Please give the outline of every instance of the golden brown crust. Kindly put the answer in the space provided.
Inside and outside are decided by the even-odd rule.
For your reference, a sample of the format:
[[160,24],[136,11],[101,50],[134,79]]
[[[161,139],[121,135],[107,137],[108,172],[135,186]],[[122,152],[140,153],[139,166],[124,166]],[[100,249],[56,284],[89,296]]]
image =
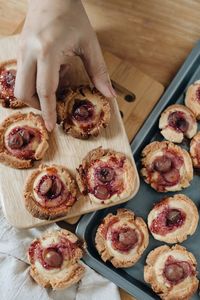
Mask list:
[[16,124],[21,121],[26,121],[27,123],[32,122],[30,123],[35,125],[40,132],[41,138],[41,143],[39,144],[34,156],[34,160],[38,160],[42,159],[45,153],[48,148],[48,134],[43,121],[42,117],[31,112],[26,114],[23,114],[19,112],[18,112],[11,115],[4,120],[0,125],[0,162],[1,162],[15,168],[28,168],[32,167],[33,163],[33,159],[29,159],[27,160],[18,158],[14,156],[8,152],[5,146],[5,142],[4,140],[6,131],[9,127],[11,125]]
[[[155,239],[168,243],[180,243],[187,239],[189,235],[193,235],[196,230],[198,224],[199,218],[198,210],[196,206],[192,200],[185,195],[181,194],[177,194],[172,197],[168,197],[157,203],[150,212],[148,216],[148,226],[151,233]],[[151,227],[152,222],[165,208],[176,209],[180,209],[185,213],[186,217],[183,225],[175,230],[171,232],[171,231],[165,235],[161,235],[157,233],[152,232]]]
[[[118,209],[116,215],[111,214],[111,213],[106,216],[103,220],[101,224],[98,228],[96,233],[95,240],[96,249],[104,262],[109,261],[117,268],[125,268],[133,266],[140,258],[142,254],[147,247],[149,242],[149,236],[147,227],[143,219],[135,216],[134,212],[126,209]],[[134,250],[130,250],[129,252],[124,254],[117,251],[113,251],[105,236],[105,232],[108,230],[109,226],[117,218],[116,224],[120,222],[120,225],[124,224],[128,224],[130,226],[134,226],[138,233],[140,237],[139,243]]]
[[[35,217],[40,219],[53,220],[60,218],[64,216],[68,213],[75,202],[76,202],[77,188],[75,181],[69,172],[65,167],[56,165],[49,166],[45,165],[40,165],[39,168],[33,171],[28,178],[25,184],[24,191],[24,197],[26,209]],[[34,190],[34,184],[36,179],[40,174],[44,172],[48,174],[48,169],[52,169],[56,169],[58,176],[61,175],[65,180],[64,184],[66,185],[67,189],[71,194],[71,198],[66,201],[68,202],[62,204],[57,207],[44,207],[35,199]]]
[[166,150],[170,150],[177,153],[179,156],[183,158],[184,164],[182,168],[180,179],[180,183],[175,186],[170,187],[166,186],[164,192],[169,191],[179,191],[189,186],[190,182],[193,178],[193,168],[191,159],[189,153],[184,149],[176,145],[171,142],[166,141],[160,142],[155,141],[151,143],[144,148],[142,152],[142,164],[143,168],[141,169],[141,173],[144,178],[145,182],[151,185],[151,187],[157,190],[157,186],[156,183],[149,178],[147,168],[150,166],[152,159],[156,154],[156,152],[161,153]]
[[165,245],[156,248],[149,253],[146,260],[146,264],[144,268],[144,280],[151,285],[152,289],[159,295],[161,299],[166,300],[175,300],[173,299],[182,300],[187,300],[197,291],[199,282],[195,274],[188,277],[178,284],[177,284],[172,287],[170,285],[166,284],[164,280],[158,279],[158,277],[163,277],[161,273],[160,266],[161,262],[164,266],[166,260],[169,255],[175,255],[175,253],[178,253],[179,257],[183,257],[184,262],[186,259],[193,267],[196,272],[197,261],[196,260],[192,253],[187,251],[186,248],[179,245],[176,245],[170,248],[170,247]]
[[[134,170],[133,166],[130,160],[122,153],[109,149],[104,149],[101,147],[97,147],[99,148],[94,149],[88,153],[77,170],[76,175],[76,180],[80,190],[84,194],[89,194],[90,200],[101,204],[101,200],[94,196],[94,194],[90,193],[88,188],[89,186],[88,179],[86,175],[89,169],[92,170],[91,164],[95,161],[108,159],[108,161],[111,156],[118,160],[123,160],[123,166],[120,168],[123,170],[125,178],[123,181],[124,186],[122,191],[103,201],[102,204],[121,201],[121,199],[125,199],[131,197],[134,190],[135,176],[136,176]],[[90,179],[91,181],[91,176]]]
[[[194,167],[199,169],[200,167],[200,132],[198,132],[193,138],[191,141],[190,146],[190,154],[192,159],[193,165]],[[198,146],[199,151],[197,153],[196,148]]]
[[[76,138],[87,139],[91,136],[98,136],[101,129],[107,127],[109,123],[110,119],[110,106],[109,102],[98,90],[94,88],[92,89],[88,86],[82,86],[74,90],[69,89],[64,100],[57,102],[57,115],[58,123],[63,122],[63,128],[66,133]],[[95,109],[96,117],[94,121],[91,121],[95,124],[92,126],[87,126],[87,130],[85,130],[79,126],[77,122],[73,121],[70,116],[73,105],[75,99],[85,100],[87,99],[95,105]],[[98,110],[98,116],[97,113],[97,108]]]
[[[11,101],[7,100],[3,98],[0,98],[0,103],[1,103],[3,107],[15,109],[20,108],[22,108],[26,106],[21,100],[15,98]],[[15,69],[17,69],[17,61],[14,59],[10,60],[8,60],[0,63],[0,74],[2,69],[5,69],[10,65],[16,64]]]
[[197,120],[200,120],[200,101],[198,99],[197,94],[197,90],[200,89],[200,79],[189,86],[187,90],[185,100],[185,104],[194,114]]
[[[197,130],[197,123],[195,117],[195,116],[191,110],[183,105],[178,104],[174,104],[166,108],[162,114],[161,115],[159,122],[159,128],[161,129],[161,133],[164,137],[167,140],[176,143],[181,143],[185,135],[187,138],[191,138],[196,134]],[[170,114],[175,112],[177,111],[182,112],[185,114],[186,120],[188,123],[188,130],[184,133],[180,131],[178,131],[173,128],[169,126],[169,123],[168,118]]]
[[[78,282],[83,276],[85,272],[85,267],[78,262],[82,257],[85,251],[86,244],[78,240],[77,236],[69,231],[63,229],[58,231],[50,232],[49,231],[45,233],[39,238],[33,240],[31,244],[37,241],[45,242],[46,243],[48,239],[63,237],[67,238],[69,240],[73,243],[79,245],[73,253],[73,257],[65,264],[66,265],[56,272],[51,274],[51,273],[44,269],[41,265],[39,266],[34,263],[28,252],[28,259],[31,265],[30,268],[30,274],[35,281],[40,285],[46,288],[50,287],[54,289],[54,290],[66,288]],[[48,245],[45,246],[48,247]],[[51,241],[50,244],[51,246]]]

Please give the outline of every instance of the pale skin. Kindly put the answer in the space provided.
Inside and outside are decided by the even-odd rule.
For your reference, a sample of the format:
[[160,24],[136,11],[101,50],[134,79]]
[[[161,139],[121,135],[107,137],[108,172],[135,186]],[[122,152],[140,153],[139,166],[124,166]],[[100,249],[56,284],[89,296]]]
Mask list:
[[30,0],[26,20],[20,38],[17,62],[17,73],[15,87],[15,96],[33,108],[41,109],[46,128],[50,131],[54,129],[56,122],[56,92],[60,78],[61,70],[70,56],[78,56],[82,59],[85,68],[93,85],[105,96],[111,98],[116,96],[115,92],[112,86],[97,38],[87,16],[83,6],[80,0]]

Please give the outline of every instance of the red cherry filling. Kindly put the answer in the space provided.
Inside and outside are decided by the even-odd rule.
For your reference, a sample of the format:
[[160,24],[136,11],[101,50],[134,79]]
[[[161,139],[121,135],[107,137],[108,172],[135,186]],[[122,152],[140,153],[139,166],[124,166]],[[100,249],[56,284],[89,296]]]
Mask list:
[[128,251],[134,248],[136,245],[138,241],[138,235],[135,229],[133,229],[129,227],[122,227],[117,230],[115,230],[111,231],[111,235],[112,247],[117,250],[124,252]]
[[88,100],[83,100],[75,99],[75,101],[72,110],[72,115],[75,120],[80,121],[87,121],[93,117],[94,111],[94,105]]
[[155,159],[154,164],[154,169],[159,172],[164,173],[170,171],[172,169],[173,165],[171,158],[166,156],[167,155],[162,155],[164,156],[161,156]]
[[167,208],[165,207],[162,212],[159,213],[157,217],[153,220],[151,225],[150,228],[151,232],[155,233],[156,234],[163,235],[163,236],[169,233],[170,232],[174,231],[180,227],[184,224],[186,218],[186,214],[183,211],[176,209]]
[[195,273],[191,266],[189,262],[185,261],[179,261],[174,258],[171,256],[169,256],[165,264],[163,272],[163,275],[171,285],[175,285],[179,283],[189,276],[194,275]]
[[3,88],[12,88],[14,89],[16,74],[16,70],[11,69],[9,70],[3,70],[0,75],[0,82]]
[[63,185],[61,181],[57,176],[53,175],[44,175],[41,179],[38,186],[37,191],[37,192],[43,196],[44,196],[49,199],[53,199],[57,197],[61,194],[63,187]]
[[95,197],[96,197],[101,200],[105,200],[110,198],[111,194],[108,186],[100,185],[96,186],[94,189],[94,193]]
[[104,183],[109,182],[114,179],[115,173],[115,172],[112,168],[108,167],[102,167],[104,168],[100,168],[96,171],[96,175],[98,179],[98,180]]
[[62,253],[59,252],[58,249],[52,248],[46,248],[45,250],[44,248],[43,254],[43,258],[45,263],[50,267],[54,268],[58,268],[62,265],[63,261],[63,258]]
[[200,85],[196,91],[196,97],[197,101],[199,101],[200,103]]
[[176,111],[176,112],[171,113],[168,118],[168,124],[177,131],[179,131],[183,133],[186,133],[189,127],[189,123],[187,122],[185,113],[180,111]]

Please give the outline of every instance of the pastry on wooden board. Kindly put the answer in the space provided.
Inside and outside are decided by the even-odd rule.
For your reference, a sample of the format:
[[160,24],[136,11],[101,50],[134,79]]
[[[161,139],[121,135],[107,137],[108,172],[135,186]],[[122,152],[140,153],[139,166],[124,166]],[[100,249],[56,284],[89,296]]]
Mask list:
[[18,112],[11,115],[6,118],[0,125],[0,162],[4,163],[12,167],[21,169],[22,168],[31,168],[35,160],[41,160],[45,154],[45,153],[48,148],[48,134],[43,121],[42,117],[31,112],[26,114]]
[[83,139],[87,139],[91,136],[98,136],[102,128],[104,128],[108,126],[110,119],[110,105],[108,100],[98,91],[94,88],[92,89],[88,86],[78,87],[76,90],[69,89],[64,91],[62,95],[58,94],[57,111],[58,123],[62,123],[64,132],[76,138]]
[[177,194],[171,197],[168,197],[157,203],[149,213],[148,218],[148,226],[151,233],[155,239],[168,243],[180,243],[187,239],[188,236],[193,234],[196,230],[198,224],[199,218],[198,210],[196,206],[192,200],[188,197],[182,194]]
[[112,202],[117,202],[123,199],[125,199],[131,196],[134,190],[135,180],[135,174],[133,166],[130,160],[122,153],[100,147],[89,152],[83,160],[82,163],[77,170],[77,174],[76,179],[80,190],[83,194],[88,195],[91,201],[97,203],[108,204]]
[[166,108],[164,112],[161,115],[159,122],[159,128],[161,129],[161,133],[164,137],[167,140],[176,143],[180,143],[183,141],[184,137],[186,137],[190,139],[196,134],[197,130],[197,124],[195,116],[192,111],[183,105],[178,104],[174,104]]
[[10,60],[0,63],[0,101],[3,107],[10,108],[21,108],[25,106],[26,106],[23,102],[19,100],[14,97],[14,91],[16,74],[17,68],[17,64],[16,60]]
[[62,229],[63,230],[45,232],[41,237],[33,240],[29,247],[28,252],[28,259],[30,263],[30,274],[33,279],[40,285],[46,288],[52,287],[54,290],[66,288],[76,283],[83,277],[85,269],[83,265],[78,262],[84,254],[85,249],[85,245],[82,241],[77,238],[77,236],[69,231]]
[[147,247],[149,242],[149,236],[147,227],[143,219],[140,217],[135,216],[134,212],[130,210],[124,209],[118,209],[116,215],[109,213],[103,220],[100,226],[98,227],[95,239],[96,248],[101,257],[104,262],[109,261],[117,268],[125,268],[133,266],[140,258],[142,254]]
[[192,159],[193,165],[195,168],[200,169],[200,132],[198,132],[193,138],[191,141],[190,146],[190,154]]
[[159,192],[175,191],[179,191],[189,186],[190,182],[193,178],[193,170],[192,161],[190,156],[188,152],[180,147],[170,142],[165,141],[161,142],[153,142],[146,146],[142,152],[142,166],[141,173],[146,183],[150,184],[152,188]]
[[192,253],[188,251],[183,247],[179,245],[176,245],[170,248],[169,246],[165,245],[157,248],[150,252],[146,260],[146,264],[144,268],[144,278],[146,282],[150,284],[153,290],[158,294],[161,299],[166,300],[186,300],[190,298],[198,289],[199,281],[197,278],[197,263],[195,258]]
[[38,169],[36,169],[31,173],[26,182],[24,190],[24,197],[26,209],[35,217],[41,219],[52,220],[57,219],[66,215],[76,201],[77,190],[77,186],[74,179],[66,168],[62,166],[55,165],[49,166],[45,165],[41,165]]
[[188,87],[186,94],[185,100],[185,104],[194,114],[197,120],[200,120],[200,80],[198,80],[196,81]]

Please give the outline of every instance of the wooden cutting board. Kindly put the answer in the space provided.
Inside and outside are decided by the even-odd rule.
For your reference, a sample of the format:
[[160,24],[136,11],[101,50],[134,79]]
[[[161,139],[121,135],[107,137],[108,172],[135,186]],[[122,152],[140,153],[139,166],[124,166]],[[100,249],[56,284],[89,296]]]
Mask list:
[[[50,137],[50,147],[43,161],[48,164],[54,163],[66,165],[72,174],[88,151],[101,145],[105,148],[111,148],[124,153],[132,159],[130,148],[118,107],[114,98],[110,103],[112,108],[112,116],[110,125],[98,138],[87,141],[81,141],[65,135],[58,126],[55,131]],[[146,108],[148,105],[147,97],[152,101],[156,101],[164,89],[161,85],[142,73],[138,72],[137,80],[135,75],[137,70],[128,64],[122,62],[121,60],[109,53],[104,53],[109,70],[115,85],[121,96],[119,99],[120,109],[124,117],[125,125],[127,126],[129,139],[131,138],[131,132],[128,128],[137,128],[137,121],[139,117],[150,112]],[[22,192],[25,180],[32,170],[16,170],[1,164],[0,181],[0,192],[3,210],[6,217],[13,226],[20,228],[27,228],[44,224],[48,222],[41,220],[32,217],[25,209]],[[75,217],[82,214],[106,207],[98,204],[92,204],[87,197],[81,196],[67,216],[68,218]],[[0,61],[16,57],[17,36],[0,39]],[[75,59],[72,61],[74,72],[71,77],[79,81],[77,83],[84,83],[87,79],[80,63]],[[2,120],[14,111],[8,110],[10,109],[0,108],[0,120]],[[135,170],[135,189],[133,195],[137,192],[139,185],[138,175],[135,166],[134,161],[132,160]],[[138,108],[138,100],[147,98],[143,103],[145,109],[141,112]],[[135,89],[133,92],[131,89],[133,78],[135,81]],[[129,101],[134,99],[134,102],[127,102],[122,99],[126,96]],[[30,111],[30,107],[22,110],[23,112]],[[121,81],[117,80],[121,77]],[[135,117],[132,113],[136,113]],[[124,199],[126,202],[128,199]]]

